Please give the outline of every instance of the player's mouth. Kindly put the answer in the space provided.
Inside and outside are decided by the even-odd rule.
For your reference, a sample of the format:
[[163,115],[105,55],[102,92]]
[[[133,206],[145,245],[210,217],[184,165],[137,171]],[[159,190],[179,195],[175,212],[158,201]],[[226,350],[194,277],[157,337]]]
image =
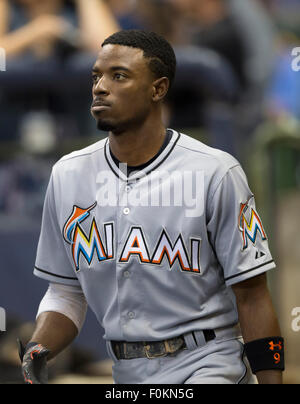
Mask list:
[[108,103],[100,100],[96,101],[94,101],[91,108],[92,112],[100,112],[107,109],[111,107],[112,106]]

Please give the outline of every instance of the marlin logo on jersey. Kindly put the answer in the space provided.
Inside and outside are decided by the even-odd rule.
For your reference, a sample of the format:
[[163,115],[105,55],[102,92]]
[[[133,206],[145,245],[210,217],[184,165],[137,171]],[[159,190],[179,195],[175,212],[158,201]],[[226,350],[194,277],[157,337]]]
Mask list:
[[266,234],[263,227],[261,220],[256,212],[253,208],[249,207],[249,200],[245,203],[241,203],[240,206],[239,221],[238,219],[239,225],[239,229],[242,233],[243,241],[243,245],[242,250],[245,250],[248,246],[248,238],[255,245],[258,233],[260,233],[262,240],[266,240],[267,238]]
[[[200,274],[200,255],[201,239],[195,238],[190,238],[190,257],[181,233],[173,244],[165,229],[162,230],[152,254],[150,255],[143,229],[139,226],[132,226],[124,243],[119,259],[118,263],[126,263],[134,256],[138,258],[140,263],[147,263],[155,265],[161,265],[165,258],[168,262],[170,271],[177,260],[179,264],[181,271]],[[82,255],[90,267],[96,253],[99,262],[111,259],[115,259],[114,252],[114,223],[108,223],[104,224],[104,233],[105,243],[103,243],[95,218],[93,218],[90,226],[89,235],[86,234],[81,225],[90,215],[90,212],[96,207],[97,203],[95,203],[86,210],[74,205],[72,213],[65,223],[63,230],[63,238],[70,245],[75,268],[78,273],[80,270],[80,259]]]

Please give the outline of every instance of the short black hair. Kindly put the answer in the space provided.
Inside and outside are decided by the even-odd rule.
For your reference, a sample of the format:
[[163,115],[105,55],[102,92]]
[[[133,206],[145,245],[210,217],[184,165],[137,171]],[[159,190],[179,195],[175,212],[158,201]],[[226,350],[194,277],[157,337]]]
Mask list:
[[109,37],[103,42],[102,47],[109,44],[116,45],[121,45],[135,48],[143,50],[145,58],[149,59],[149,68],[157,78],[166,77],[170,80],[170,88],[173,83],[176,72],[176,58],[175,53],[171,45],[164,37],[154,32],[139,30],[122,30],[115,33]]

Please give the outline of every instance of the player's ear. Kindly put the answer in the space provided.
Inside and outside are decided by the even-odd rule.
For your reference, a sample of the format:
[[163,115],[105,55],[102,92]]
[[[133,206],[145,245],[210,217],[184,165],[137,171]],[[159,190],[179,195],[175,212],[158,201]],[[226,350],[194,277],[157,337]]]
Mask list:
[[166,77],[162,77],[153,82],[152,91],[152,98],[153,102],[158,102],[163,100],[167,94],[168,90],[169,90],[170,84],[169,79]]

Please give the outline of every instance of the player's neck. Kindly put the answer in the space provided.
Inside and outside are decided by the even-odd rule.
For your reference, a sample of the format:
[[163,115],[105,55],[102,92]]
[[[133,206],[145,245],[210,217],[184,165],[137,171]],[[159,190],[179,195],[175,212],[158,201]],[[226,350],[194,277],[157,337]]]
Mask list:
[[158,152],[163,144],[166,133],[166,129],[161,121],[156,125],[150,124],[152,125],[147,124],[136,130],[124,132],[119,135],[109,134],[110,148],[113,154],[120,162],[125,163],[129,166],[138,166],[145,163],[154,157]]

